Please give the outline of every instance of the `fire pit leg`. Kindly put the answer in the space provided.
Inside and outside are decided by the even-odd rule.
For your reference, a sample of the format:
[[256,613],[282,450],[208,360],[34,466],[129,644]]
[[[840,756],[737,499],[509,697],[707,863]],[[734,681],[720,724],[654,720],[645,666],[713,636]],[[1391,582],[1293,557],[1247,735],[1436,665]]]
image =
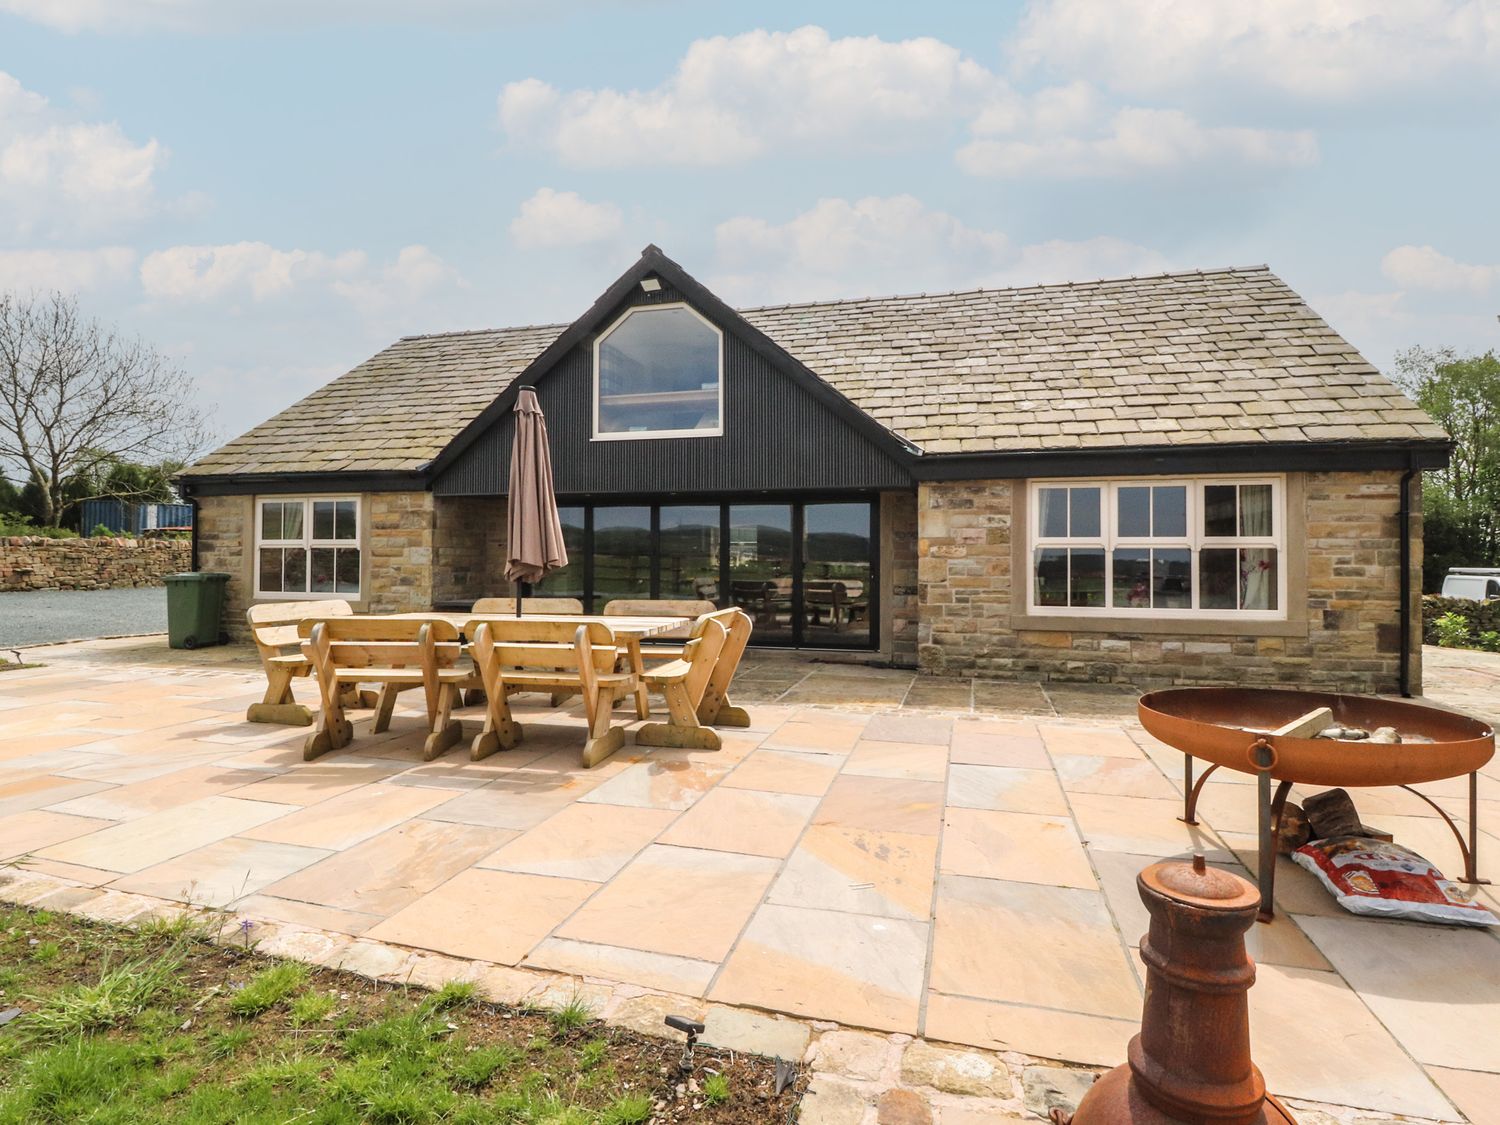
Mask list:
[[1280,818],[1291,784],[1288,780],[1280,782],[1273,799],[1271,787],[1271,771],[1276,761],[1275,751],[1263,738],[1250,749],[1250,760],[1256,768],[1257,781],[1259,848],[1257,876],[1260,894],[1259,921],[1268,923],[1274,919],[1274,897],[1276,850],[1276,841]]
[[1398,786],[1428,804],[1446,824],[1454,835],[1462,856],[1464,867],[1463,881],[1471,885],[1488,885],[1492,881],[1478,877],[1477,852],[1477,836],[1478,796],[1477,771],[1471,771],[1469,775],[1468,842],[1451,815],[1428,795],[1408,785]]
[[1192,780],[1192,757],[1186,754],[1187,763],[1185,770],[1185,777],[1188,783],[1185,793],[1184,814],[1180,819],[1189,826],[1197,826],[1196,807],[1202,790],[1209,777],[1220,767],[1217,763],[1211,764],[1197,780],[1194,784]]

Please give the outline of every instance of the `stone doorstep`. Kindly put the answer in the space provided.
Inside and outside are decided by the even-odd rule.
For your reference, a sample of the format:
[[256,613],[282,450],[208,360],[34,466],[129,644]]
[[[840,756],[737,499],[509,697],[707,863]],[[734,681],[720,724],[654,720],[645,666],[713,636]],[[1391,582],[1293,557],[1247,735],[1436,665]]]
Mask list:
[[[1044,1120],[1053,1106],[1072,1108],[1102,1071],[1019,1054],[941,1043],[720,1004],[603,980],[469,960],[291,924],[259,921],[245,931],[230,913],[220,912],[225,920],[213,941],[345,971],[385,983],[436,989],[451,981],[472,981],[487,1000],[504,1005],[554,1010],[579,1001],[607,1024],[662,1038],[664,1017],[678,1013],[707,1023],[703,1043],[748,1053],[795,1058],[814,1074],[799,1119],[802,1125],[987,1125],[995,1122]],[[0,867],[0,902],[62,910],[113,924],[137,926],[149,920],[210,913],[149,896],[94,888],[65,878]],[[1397,1125],[1366,1111],[1299,1100],[1292,1104],[1303,1125]],[[1400,1125],[1429,1125],[1420,1119],[1402,1118]]]

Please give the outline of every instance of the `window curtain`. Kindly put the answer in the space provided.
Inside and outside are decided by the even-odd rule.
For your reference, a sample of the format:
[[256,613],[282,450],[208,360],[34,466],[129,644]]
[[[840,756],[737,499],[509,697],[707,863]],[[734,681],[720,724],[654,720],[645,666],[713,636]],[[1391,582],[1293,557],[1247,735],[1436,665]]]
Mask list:
[[1273,491],[1270,485],[1244,485],[1239,490],[1240,524],[1239,534],[1243,537],[1260,536],[1269,537],[1273,534],[1272,511],[1272,497]]
[[1241,608],[1245,610],[1269,610],[1275,608],[1274,595],[1275,573],[1275,549],[1248,548],[1240,550]]

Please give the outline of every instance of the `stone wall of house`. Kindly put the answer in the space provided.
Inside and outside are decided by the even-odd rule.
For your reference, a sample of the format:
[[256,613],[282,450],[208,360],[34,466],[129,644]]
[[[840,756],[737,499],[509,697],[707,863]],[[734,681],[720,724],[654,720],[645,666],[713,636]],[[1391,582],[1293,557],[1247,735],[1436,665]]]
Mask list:
[[0,591],[53,590],[91,590],[115,588],[161,586],[164,576],[189,569],[192,545],[185,539],[132,539],[107,537],[64,539],[27,536],[0,538]]
[[[1133,631],[1123,622],[1100,623],[1100,628],[1040,628],[1014,621],[1012,528],[1013,498],[1026,482],[1002,480],[923,484],[918,495],[919,664],[926,671],[1000,678],[1133,683],[1139,685],[1277,683],[1360,691],[1395,691],[1399,681],[1399,473],[1303,473],[1301,509],[1287,512],[1288,522],[1300,521],[1304,531],[1305,594],[1290,607],[1293,635],[1251,636],[1200,621],[1175,634]],[[1414,608],[1411,686],[1420,691],[1420,500],[1414,487],[1412,582],[1407,594]]]
[[902,666],[913,666],[917,664],[919,614],[917,548],[918,535],[917,498],[914,492],[889,492],[881,494],[879,515],[882,532],[882,566],[885,572],[882,594],[881,614],[884,619],[882,645],[893,663]]
[[197,528],[198,532],[198,568],[203,571],[216,571],[229,573],[221,619],[221,628],[237,640],[246,636],[245,613],[253,598],[253,498],[248,496],[209,496],[198,498]]
[[506,534],[506,502],[504,497],[481,496],[477,497],[435,497],[433,598],[436,603],[471,603],[482,596],[506,596],[508,585],[504,576],[504,546]]
[[434,591],[436,527],[435,498],[429,491],[368,493],[364,498],[365,596],[362,603],[367,612],[388,613],[429,610],[433,607]]

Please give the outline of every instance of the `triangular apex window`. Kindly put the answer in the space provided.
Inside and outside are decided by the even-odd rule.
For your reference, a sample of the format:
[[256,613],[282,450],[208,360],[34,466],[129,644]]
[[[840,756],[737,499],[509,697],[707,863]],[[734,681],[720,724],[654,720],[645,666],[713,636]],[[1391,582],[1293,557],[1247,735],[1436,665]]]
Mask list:
[[723,433],[723,336],[720,330],[687,305],[679,303],[637,307],[628,310],[598,337],[594,349],[594,438],[601,440],[644,438],[717,436]]

